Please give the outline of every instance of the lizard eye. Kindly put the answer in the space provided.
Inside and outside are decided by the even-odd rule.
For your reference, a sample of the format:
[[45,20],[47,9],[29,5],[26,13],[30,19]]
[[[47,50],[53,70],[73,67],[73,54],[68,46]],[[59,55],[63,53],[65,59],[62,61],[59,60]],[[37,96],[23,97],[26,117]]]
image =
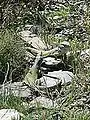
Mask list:
[[32,73],[31,70],[29,73],[33,74]]

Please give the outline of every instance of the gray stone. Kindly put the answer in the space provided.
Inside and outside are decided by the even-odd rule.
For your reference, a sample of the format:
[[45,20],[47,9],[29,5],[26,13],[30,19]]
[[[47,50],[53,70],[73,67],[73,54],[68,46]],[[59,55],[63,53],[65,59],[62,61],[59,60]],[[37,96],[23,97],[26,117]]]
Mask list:
[[61,45],[65,45],[70,47],[70,46],[69,42],[65,41],[61,42]]
[[59,61],[61,60],[55,60],[55,58],[53,57],[47,57],[43,59],[43,63],[44,61],[46,65],[56,65],[61,62]]
[[80,59],[83,61],[90,58],[90,49],[85,49],[87,50],[82,51],[80,55]]
[[24,98],[31,96],[31,91],[29,87],[25,85],[24,86],[22,82],[13,82],[15,83],[10,83],[3,85],[2,86],[0,90],[0,93],[3,95],[4,92],[4,95],[8,95],[13,94],[15,96],[20,97],[24,97],[22,98],[26,97]]
[[82,51],[80,55],[80,60],[84,63],[84,67],[88,69],[90,69],[90,49],[85,49],[87,50]]
[[65,84],[72,81],[72,80],[74,76],[72,72],[59,70],[60,71],[48,72],[49,73],[45,75],[39,79],[37,83],[39,83],[39,86],[38,87],[43,89],[48,88],[50,88],[55,87],[61,83],[61,85]]
[[30,102],[30,106],[32,107],[36,107],[40,106],[41,107],[48,108],[55,107],[57,105],[56,102],[48,98],[40,96],[40,97],[35,98],[34,100]]
[[[16,111],[18,110],[12,109],[1,109],[0,112],[0,120],[20,120],[20,113],[18,112]],[[22,115],[23,115],[23,114],[22,113]]]
[[44,41],[43,43],[40,37],[36,37],[38,36],[36,34],[32,34],[29,30],[23,30],[25,31],[21,31],[20,33],[23,40],[27,43],[33,46],[34,48],[39,49],[46,49],[46,44],[45,46]]

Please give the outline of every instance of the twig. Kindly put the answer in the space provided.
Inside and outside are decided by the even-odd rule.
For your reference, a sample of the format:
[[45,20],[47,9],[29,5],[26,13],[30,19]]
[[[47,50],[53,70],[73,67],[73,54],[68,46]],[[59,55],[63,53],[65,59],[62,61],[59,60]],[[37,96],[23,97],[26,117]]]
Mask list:
[[10,67],[8,61],[7,63],[7,71],[5,77],[5,78],[3,83],[4,85],[7,80],[8,75]]
[[[6,83],[9,72],[10,67],[8,61],[7,64],[7,70],[3,84],[3,95],[4,97],[5,89],[5,83]],[[4,99],[3,97],[3,101],[4,103]]]

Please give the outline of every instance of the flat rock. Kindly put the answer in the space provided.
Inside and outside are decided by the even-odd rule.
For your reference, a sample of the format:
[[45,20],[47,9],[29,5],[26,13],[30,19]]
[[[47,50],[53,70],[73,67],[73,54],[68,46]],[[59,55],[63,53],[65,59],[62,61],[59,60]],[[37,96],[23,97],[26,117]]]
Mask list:
[[61,80],[62,84],[66,83],[71,82],[73,77],[74,77],[73,73],[69,71],[65,71],[59,70],[60,71],[49,72],[48,75],[54,77],[56,77]]
[[26,98],[30,96],[31,95],[31,91],[29,87],[25,85],[24,86],[22,82],[15,82],[13,83],[5,84],[4,87],[2,85],[0,89],[0,94],[3,94],[3,90],[4,91],[4,95],[14,94],[12,95],[19,97],[23,97],[24,98],[25,97]]
[[21,31],[20,33],[23,40],[27,43],[33,46],[34,48],[39,49],[46,49],[46,46],[42,41],[40,37],[36,37],[38,36],[36,34],[32,34],[29,30],[23,30],[25,31]]
[[47,88],[51,88],[55,87],[60,84],[62,85],[68,83],[72,81],[72,79],[74,76],[72,72],[59,70],[60,71],[48,72],[48,74],[46,74],[42,77],[41,77],[37,83],[39,83],[39,86],[38,87],[43,89]]
[[51,99],[44,97],[41,96],[36,98],[32,101],[31,100],[30,106],[33,107],[34,106],[35,107],[40,106],[41,107],[48,108],[55,107],[57,105],[56,102],[51,100]]
[[20,113],[18,112],[16,111],[18,110],[12,109],[1,109],[0,112],[0,120],[20,120]]

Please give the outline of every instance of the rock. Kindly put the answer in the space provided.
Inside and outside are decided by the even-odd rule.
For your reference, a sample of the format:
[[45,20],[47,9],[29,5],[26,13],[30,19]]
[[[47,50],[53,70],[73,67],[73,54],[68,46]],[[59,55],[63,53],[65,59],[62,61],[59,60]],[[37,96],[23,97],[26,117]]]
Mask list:
[[31,25],[27,24],[26,26],[25,24],[24,30],[28,30],[33,34],[40,34],[41,28],[41,26],[39,25]]
[[72,81],[72,79],[74,76],[72,72],[59,70],[60,71],[49,72],[39,79],[37,83],[40,84],[37,86],[41,89],[46,89],[44,88],[48,89],[46,88],[52,88],[56,87],[61,84],[61,85],[66,84]]
[[15,96],[25,98],[29,98],[30,95],[31,97],[31,93],[32,87],[31,89],[27,86],[22,84],[24,83],[20,82],[15,82],[13,83],[9,83],[4,85],[4,88],[3,85],[0,89],[0,94],[3,94],[3,90],[4,91],[4,95],[14,94],[13,95]]
[[54,16],[53,19],[56,20],[60,18],[60,16]]
[[35,98],[34,100],[30,102],[30,106],[33,107],[33,106],[36,107],[40,107],[38,106],[42,107],[47,108],[55,107],[57,105],[56,102],[48,98],[40,96],[40,97]]
[[82,51],[80,55],[80,58],[83,63],[84,63],[84,67],[89,69],[90,67],[90,49],[85,49],[87,50]]
[[72,81],[72,79],[74,76],[72,72],[59,70],[60,71],[49,72],[48,75],[51,76],[56,77],[60,79],[61,79],[62,84],[67,83]]
[[85,49],[87,50],[82,51],[80,55],[80,59],[83,61],[90,58],[90,49]]
[[45,44],[42,42],[40,38],[36,36],[37,37],[33,37],[30,41],[30,43],[34,48],[39,49],[47,49]]
[[65,41],[61,42],[61,45],[67,46],[71,47],[70,46],[69,42]]
[[46,57],[45,59],[44,57],[41,65],[41,68],[40,68],[42,72],[46,74],[46,73],[54,71],[59,70],[61,69],[63,64],[61,59],[55,59],[55,57]]
[[[0,110],[0,120],[20,120],[20,116],[21,114],[19,112],[17,112],[17,110],[14,109],[2,109]],[[22,114],[23,115],[23,114]]]
[[45,63],[45,65],[58,65],[59,62],[60,64],[60,60],[55,60],[55,58],[53,57],[47,57],[43,59],[43,63]]
[[32,34],[29,30],[23,30],[25,31],[21,31],[20,33],[23,40],[27,43],[31,45],[33,45],[31,46],[37,49],[43,49],[41,50],[46,49],[47,49],[46,46],[39,37],[38,38],[36,34]]
[[25,30],[29,30],[31,33],[31,30],[33,26],[34,25],[25,25],[24,31]]
[[29,30],[24,30],[20,32],[20,34],[23,39],[27,40],[28,37],[30,37],[31,33]]

